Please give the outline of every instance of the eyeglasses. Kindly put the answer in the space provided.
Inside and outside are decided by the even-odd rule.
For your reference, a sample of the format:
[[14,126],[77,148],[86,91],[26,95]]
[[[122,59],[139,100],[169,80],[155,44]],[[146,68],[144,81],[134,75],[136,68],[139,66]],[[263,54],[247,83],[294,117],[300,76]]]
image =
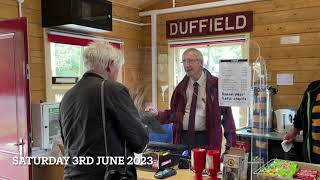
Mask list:
[[195,59],[185,60],[185,59],[180,62],[185,65],[188,64],[189,65],[199,60]]

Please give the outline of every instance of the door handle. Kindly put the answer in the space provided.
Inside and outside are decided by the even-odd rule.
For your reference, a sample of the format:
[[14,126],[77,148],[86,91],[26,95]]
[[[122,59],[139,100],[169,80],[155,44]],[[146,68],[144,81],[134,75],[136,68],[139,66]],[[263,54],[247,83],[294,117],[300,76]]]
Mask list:
[[13,144],[16,146],[18,146],[19,150],[19,154],[20,156],[24,156],[24,145],[25,143],[23,139],[21,138],[19,143]]
[[20,143],[13,144],[16,146],[21,146],[25,144],[24,142],[20,142]]

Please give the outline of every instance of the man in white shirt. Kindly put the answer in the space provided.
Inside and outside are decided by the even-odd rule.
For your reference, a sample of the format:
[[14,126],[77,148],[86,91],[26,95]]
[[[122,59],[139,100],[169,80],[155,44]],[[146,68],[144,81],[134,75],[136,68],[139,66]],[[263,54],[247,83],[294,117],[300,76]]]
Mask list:
[[200,147],[221,150],[222,134],[222,130],[221,123],[224,127],[224,135],[227,140],[226,149],[228,149],[235,143],[236,139],[235,127],[231,109],[230,107],[220,107],[218,100],[218,78],[214,76],[207,70],[203,66],[203,57],[200,51],[194,48],[189,48],[183,54],[183,60],[182,61],[186,75],[183,79],[177,86],[174,91],[171,100],[170,108],[160,113],[155,107],[150,106],[145,109],[155,114],[162,123],[173,123],[173,142],[176,144],[184,144],[189,146],[189,148]]

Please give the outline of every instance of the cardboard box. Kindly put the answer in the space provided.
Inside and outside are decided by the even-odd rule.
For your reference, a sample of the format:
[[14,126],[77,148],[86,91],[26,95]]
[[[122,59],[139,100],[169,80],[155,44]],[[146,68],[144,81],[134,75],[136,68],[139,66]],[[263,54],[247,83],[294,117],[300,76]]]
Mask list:
[[223,168],[223,176],[226,180],[231,179],[229,180],[236,178],[234,179],[246,180],[247,178],[247,173],[248,161],[249,153],[246,153],[244,148],[232,148],[224,155]]
[[242,162],[242,157],[237,155],[232,155],[228,154],[224,156],[223,174],[224,179],[228,180],[239,179],[240,179],[241,173],[241,167],[240,169]]
[[152,162],[151,168],[157,170],[161,168],[166,168],[174,166],[174,160],[172,156],[171,157],[170,152],[166,151],[161,151],[157,152],[149,152],[142,154],[147,157],[151,156],[152,158],[153,164]]

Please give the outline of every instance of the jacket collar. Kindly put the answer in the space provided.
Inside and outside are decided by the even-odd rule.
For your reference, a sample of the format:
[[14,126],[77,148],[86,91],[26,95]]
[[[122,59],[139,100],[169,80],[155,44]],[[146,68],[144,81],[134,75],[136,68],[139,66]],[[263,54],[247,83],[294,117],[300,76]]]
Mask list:
[[308,87],[307,91],[312,92],[316,91],[320,91],[320,80],[318,80],[311,82],[308,86]]
[[89,71],[85,72],[86,73],[82,76],[85,77],[93,76],[103,79],[105,79],[103,75],[94,71]]

